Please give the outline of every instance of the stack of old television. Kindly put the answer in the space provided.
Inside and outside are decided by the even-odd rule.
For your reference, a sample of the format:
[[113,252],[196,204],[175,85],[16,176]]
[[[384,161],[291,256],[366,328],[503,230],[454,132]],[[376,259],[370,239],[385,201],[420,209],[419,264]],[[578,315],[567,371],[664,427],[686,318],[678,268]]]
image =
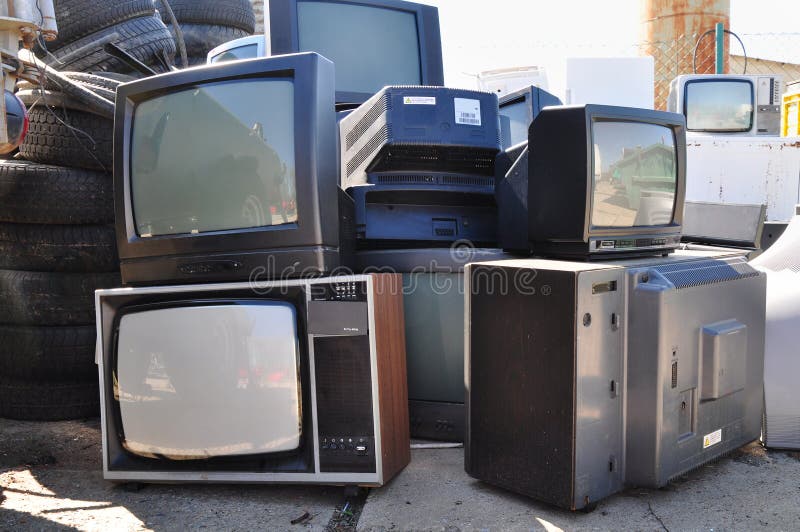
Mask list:
[[[506,96],[444,88],[437,9],[395,0],[314,1],[270,0],[272,57],[226,62],[127,83],[118,90],[115,123],[115,194],[118,245],[125,288],[97,292],[104,476],[117,481],[306,482],[376,486],[386,482],[409,462],[409,434],[465,441],[467,472],[482,480],[568,508],[584,508],[629,484],[661,486],[674,476],[759,437],[763,395],[764,277],[732,251],[679,250],[685,182],[685,122],[678,114],[615,107],[565,106],[536,87]],[[371,53],[353,55],[368,42]]]

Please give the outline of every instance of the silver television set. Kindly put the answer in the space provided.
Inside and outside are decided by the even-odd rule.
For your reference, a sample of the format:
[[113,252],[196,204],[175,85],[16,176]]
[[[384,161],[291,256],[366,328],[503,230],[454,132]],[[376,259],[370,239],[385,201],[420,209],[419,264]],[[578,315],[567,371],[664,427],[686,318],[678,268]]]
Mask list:
[[679,76],[671,81],[666,110],[686,115],[686,132],[697,135],[712,135],[779,136],[780,132],[781,99],[784,85],[782,76],[770,75],[743,75],[692,74]]
[[747,264],[741,252],[681,250],[667,257],[606,261],[593,263],[527,259],[470,264],[466,266],[466,415],[465,469],[472,477],[570,510],[590,509],[600,500],[629,486],[662,487],[672,478],[759,438],[763,403],[766,276]]
[[293,482],[377,486],[386,482],[409,462],[409,439],[401,283],[399,275],[379,274],[304,280],[103,290],[96,292],[104,478],[116,481],[157,482]]

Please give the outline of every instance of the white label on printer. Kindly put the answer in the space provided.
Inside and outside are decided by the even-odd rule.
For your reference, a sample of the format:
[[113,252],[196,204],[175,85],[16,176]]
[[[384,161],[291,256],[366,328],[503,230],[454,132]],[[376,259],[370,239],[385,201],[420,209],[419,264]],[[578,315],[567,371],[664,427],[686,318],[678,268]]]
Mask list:
[[704,436],[703,441],[703,448],[705,449],[717,444],[722,441],[722,430],[720,429]]
[[477,126],[481,126],[481,116],[480,101],[472,99],[454,98],[455,116],[455,122],[458,124],[463,124]]
[[403,103],[406,105],[436,105],[436,97],[411,96],[407,96],[403,98]]

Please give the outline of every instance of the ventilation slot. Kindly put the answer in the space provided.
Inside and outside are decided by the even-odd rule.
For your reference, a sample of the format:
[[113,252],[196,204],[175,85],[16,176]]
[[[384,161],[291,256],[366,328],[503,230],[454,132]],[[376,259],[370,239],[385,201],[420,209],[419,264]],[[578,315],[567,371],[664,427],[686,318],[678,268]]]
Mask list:
[[393,144],[388,146],[382,157],[375,162],[375,166],[370,168],[371,172],[401,171],[425,171],[430,172],[437,171],[478,175],[479,176],[493,176],[496,150],[481,148],[470,148],[423,144]]
[[371,175],[368,181],[375,184],[390,185],[416,185],[420,184],[433,185],[462,186],[477,187],[494,187],[494,178],[490,177],[461,175],[437,175],[420,173],[422,174],[417,174]]
[[660,273],[678,289],[707,285],[758,276],[759,272],[746,263],[729,263],[721,261],[707,261],[699,263],[662,266],[654,269]]
[[385,124],[370,140],[367,144],[363,146],[353,158],[348,161],[346,169],[348,177],[352,175],[366,160],[371,155],[385,142],[388,140],[388,130]]
[[441,180],[441,184],[447,185],[466,186],[494,186],[494,178],[489,177],[467,176],[442,176]]
[[346,134],[346,149],[350,150],[353,146],[364,134],[387,110],[387,105],[388,95],[384,94],[366,113],[350,131]]
[[423,184],[436,184],[436,176],[420,174],[422,175],[385,175],[377,176],[374,180],[376,184],[406,185]]
[[671,385],[671,388],[677,388],[678,378],[678,362],[676,361],[672,363]]

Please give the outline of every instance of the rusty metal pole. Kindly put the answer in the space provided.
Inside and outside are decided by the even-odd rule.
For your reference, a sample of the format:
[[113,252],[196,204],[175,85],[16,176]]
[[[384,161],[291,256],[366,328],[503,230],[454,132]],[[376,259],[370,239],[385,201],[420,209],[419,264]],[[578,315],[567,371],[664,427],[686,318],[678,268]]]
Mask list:
[[[694,47],[699,36],[721,22],[728,28],[730,19],[730,0],[643,0],[641,4],[640,21],[640,54],[654,56],[655,78],[655,105],[657,109],[665,109],[670,80],[678,75],[692,73],[692,62]],[[715,54],[713,50],[713,39],[709,34],[707,38],[708,46],[701,46],[697,57],[698,72],[711,73],[715,72]],[[727,71],[728,56],[723,56],[723,69]]]

